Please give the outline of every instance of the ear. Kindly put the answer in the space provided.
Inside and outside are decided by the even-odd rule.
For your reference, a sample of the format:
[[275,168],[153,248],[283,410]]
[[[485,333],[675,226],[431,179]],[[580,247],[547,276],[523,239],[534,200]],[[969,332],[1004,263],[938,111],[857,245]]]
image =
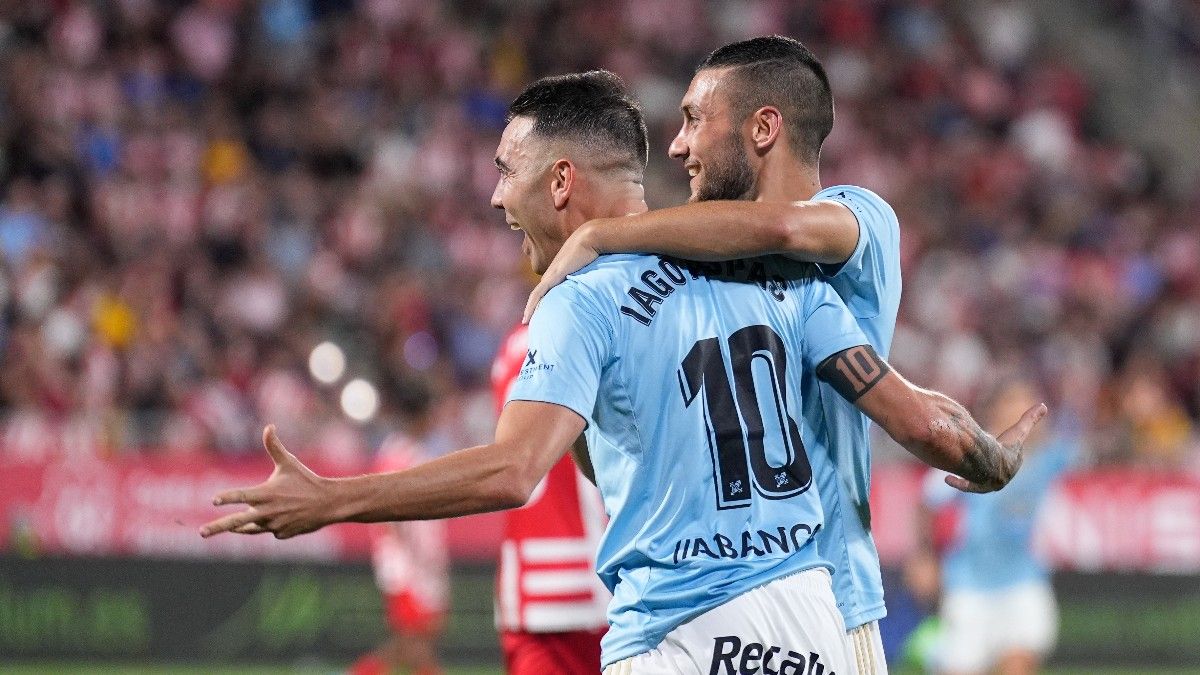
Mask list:
[[555,209],[560,210],[564,208],[569,201],[576,177],[576,170],[572,162],[566,159],[559,159],[552,166],[550,170],[551,186],[551,191]]
[[756,110],[750,119],[751,129],[751,140],[756,150],[760,152],[765,152],[771,148],[782,132],[783,118],[779,110],[772,106],[765,106]]

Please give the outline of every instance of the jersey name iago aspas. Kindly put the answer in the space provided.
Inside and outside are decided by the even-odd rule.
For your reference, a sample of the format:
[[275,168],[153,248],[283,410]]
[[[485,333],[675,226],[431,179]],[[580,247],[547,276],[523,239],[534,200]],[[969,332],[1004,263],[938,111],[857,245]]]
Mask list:
[[601,256],[548,293],[531,321],[526,359],[508,398],[555,403],[573,410],[588,422],[586,435],[597,480],[610,521],[597,556],[597,573],[613,593],[602,659],[606,664],[653,649],[676,626],[753,588],[777,578],[818,566],[830,568],[811,539],[823,525],[823,513],[805,444],[815,437],[814,425],[805,420],[801,391],[814,389],[815,367],[829,356],[867,341],[842,301],[813,266],[774,257],[718,263],[691,263],[641,254]]

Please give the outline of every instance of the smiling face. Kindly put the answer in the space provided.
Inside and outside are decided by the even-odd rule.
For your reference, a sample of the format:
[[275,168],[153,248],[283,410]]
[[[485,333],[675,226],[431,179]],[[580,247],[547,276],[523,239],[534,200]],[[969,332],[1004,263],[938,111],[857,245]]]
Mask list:
[[669,156],[682,161],[690,177],[691,195],[689,201],[752,199],[755,185],[755,176],[748,160],[743,139],[743,120],[736,119],[730,103],[728,68],[713,68],[699,71],[693,79],[681,103],[683,124],[669,147]]
[[524,232],[522,251],[529,259],[535,274],[542,274],[562,244],[550,187],[549,171],[551,164],[546,157],[547,141],[531,133],[535,122],[529,117],[517,116],[508,124],[502,134],[496,153],[495,162],[500,175],[491,200],[492,207],[504,210],[506,222],[512,229]]

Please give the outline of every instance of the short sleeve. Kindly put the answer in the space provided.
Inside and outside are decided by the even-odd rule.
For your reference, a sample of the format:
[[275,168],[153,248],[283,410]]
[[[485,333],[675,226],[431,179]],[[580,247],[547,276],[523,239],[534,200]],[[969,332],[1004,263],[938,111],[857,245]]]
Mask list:
[[525,360],[508,394],[507,401],[519,400],[543,402],[560,405],[577,412],[589,425],[596,402],[602,370],[611,357],[612,328],[602,319],[596,305],[579,287],[578,283],[568,280],[550,291],[540,303],[530,323]]
[[848,259],[842,263],[818,265],[820,271],[833,281],[854,315],[859,318],[870,318],[890,311],[893,305],[898,306],[900,292],[899,225],[895,212],[887,202],[873,192],[859,187],[843,185],[825,189],[813,196],[813,201],[833,201],[843,205],[853,213],[859,226],[859,235],[855,249]]
[[806,294],[803,331],[804,337],[804,358],[806,366],[814,369],[829,356],[853,347],[870,344],[859,325],[837,293],[824,281],[815,278],[807,281],[804,290]]

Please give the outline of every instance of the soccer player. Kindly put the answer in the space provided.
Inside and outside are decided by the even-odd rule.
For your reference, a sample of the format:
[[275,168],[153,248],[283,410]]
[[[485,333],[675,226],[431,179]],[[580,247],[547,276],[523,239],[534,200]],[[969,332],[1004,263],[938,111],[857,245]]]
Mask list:
[[[228,531],[291,537],[337,522],[438,518],[523,505],[539,480],[586,429],[588,453],[610,520],[598,555],[597,570],[613,594],[601,660],[609,673],[777,671],[850,672],[853,658],[833,596],[827,564],[811,539],[825,521],[805,444],[818,436],[811,421],[816,403],[799,395],[819,376],[863,409],[903,446],[956,476],[954,483],[980,491],[997,489],[1010,481],[1020,464],[1022,439],[1046,411],[1037,406],[1000,440],[982,431],[961,406],[938,394],[913,387],[875,353],[838,296],[810,265],[777,257],[717,265],[691,264],[653,256],[606,256],[548,293],[530,324],[527,358],[499,419],[494,443],[464,450],[406,471],[332,480],[316,476],[284,449],[271,425],[264,430],[264,444],[278,467],[266,483],[217,495],[214,504],[247,504],[247,508],[204,525],[202,537]],[[514,100],[496,156],[501,176],[492,200],[512,227],[525,233],[522,248],[536,272],[544,272],[569,234],[586,220],[645,211],[641,181],[647,154],[645,128],[638,110],[612,73],[596,72],[540,79]]]
[[[651,252],[698,260],[726,260],[773,253],[815,264],[849,309],[875,352],[886,359],[892,340],[901,293],[898,220],[892,208],[874,192],[850,184],[822,188],[819,176],[819,151],[834,122],[833,100],[825,71],[814,55],[795,39],[771,35],[731,44],[715,50],[701,63],[682,101],[683,123],[668,152],[682,162],[691,177],[691,204],[627,217],[592,221],[573,232],[530,297],[526,321],[545,292],[604,253]],[[811,453],[827,521],[815,539],[834,565],[834,590],[856,652],[860,673],[887,672],[877,621],[886,613],[877,551],[870,533],[869,491],[870,483],[869,418],[822,382],[819,397],[829,441],[826,453]]]
[[[392,634],[379,648],[355,662],[350,669],[351,675],[383,675],[401,667],[417,675],[437,675],[442,672],[437,656],[436,644],[444,623],[448,591],[448,561],[445,525],[441,520],[372,524],[372,561],[377,584],[383,594],[385,615]],[[428,459],[425,441],[433,431],[432,396],[428,386],[418,380],[401,383],[390,395],[395,400],[403,431],[389,435],[382,444],[373,469],[378,472],[397,471],[410,468]]]
[[[934,652],[934,670],[945,675],[970,675],[993,672],[1005,675],[1022,675],[1038,672],[1042,660],[1050,653],[1056,640],[1058,613],[1046,565],[1035,556],[1032,543],[1036,514],[1051,486],[1078,457],[1079,449],[1069,436],[1050,436],[1038,432],[1028,438],[1026,460],[1018,476],[1000,493],[984,495],[958,493],[945,485],[940,472],[930,471],[925,488],[926,533],[935,534],[939,544],[942,591],[940,634]],[[983,397],[984,421],[993,425],[1038,399],[1037,388],[1030,382],[1018,378],[1004,381]],[[926,556],[934,553],[932,536],[926,540]]]
[[[604,526],[603,505],[596,487],[579,471],[571,457],[564,455],[550,470],[523,507],[506,511],[496,585],[496,615],[506,672],[510,675],[570,675],[600,672],[600,641],[607,627],[606,608],[610,596],[593,571],[595,555]],[[506,338],[494,360],[491,377],[497,410],[502,410],[512,386],[528,359],[527,327],[519,324]]]

